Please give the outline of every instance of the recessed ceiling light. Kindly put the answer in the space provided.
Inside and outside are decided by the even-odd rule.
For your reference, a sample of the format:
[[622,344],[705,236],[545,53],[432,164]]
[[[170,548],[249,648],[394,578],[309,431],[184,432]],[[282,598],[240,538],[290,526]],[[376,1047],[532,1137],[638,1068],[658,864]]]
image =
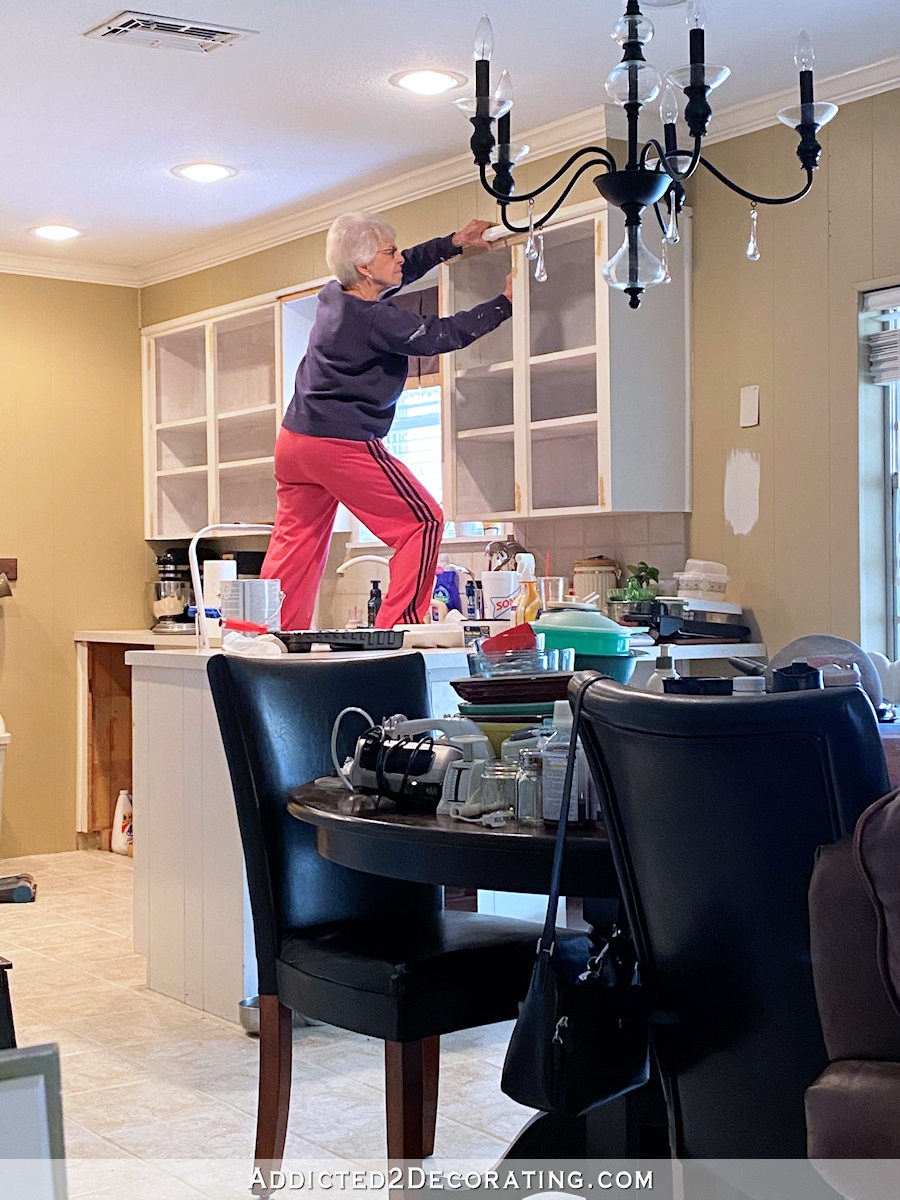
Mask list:
[[389,77],[389,81],[392,85],[403,88],[418,95],[436,95],[466,83],[466,77],[454,72],[443,69],[419,69],[417,70],[397,73]]
[[201,162],[181,165],[172,168],[172,173],[195,182],[206,183],[219,181],[237,175],[237,170],[231,167],[214,163]]
[[77,237],[81,235],[81,231],[69,226],[52,224],[36,227],[30,231],[35,235],[46,240],[57,241],[64,241]]

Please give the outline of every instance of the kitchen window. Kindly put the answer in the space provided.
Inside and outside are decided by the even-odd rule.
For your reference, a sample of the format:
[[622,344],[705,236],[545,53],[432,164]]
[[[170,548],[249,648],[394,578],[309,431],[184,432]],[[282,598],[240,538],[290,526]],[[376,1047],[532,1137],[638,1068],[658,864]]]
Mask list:
[[[441,403],[440,376],[417,376],[414,386],[406,389],[398,399],[394,421],[384,443],[387,449],[404,463],[428,491],[441,503],[443,496]],[[472,521],[459,524],[446,520],[443,541],[453,538],[480,538],[497,535],[498,527],[494,525],[486,536],[483,522]],[[349,548],[382,544],[364,525],[351,515]]]
[[900,286],[865,294],[861,319],[864,367],[860,407],[860,542],[861,640],[866,649],[883,649],[890,659],[900,659]]

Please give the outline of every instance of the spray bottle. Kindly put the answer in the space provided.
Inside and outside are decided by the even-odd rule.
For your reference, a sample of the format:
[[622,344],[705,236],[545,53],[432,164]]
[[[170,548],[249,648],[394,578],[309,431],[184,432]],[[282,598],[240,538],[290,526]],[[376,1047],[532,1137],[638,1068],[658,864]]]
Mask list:
[[516,558],[517,567],[519,571],[520,590],[512,620],[512,624],[521,624],[536,620],[540,612],[541,606],[541,601],[537,591],[534,569],[534,556],[530,554],[519,554]]

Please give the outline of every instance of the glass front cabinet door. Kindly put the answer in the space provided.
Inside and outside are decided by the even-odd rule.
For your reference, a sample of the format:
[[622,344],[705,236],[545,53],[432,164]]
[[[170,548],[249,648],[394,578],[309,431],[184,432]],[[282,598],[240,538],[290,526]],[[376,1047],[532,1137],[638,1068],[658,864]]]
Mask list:
[[507,272],[513,271],[513,317],[462,351],[443,356],[445,511],[460,521],[630,511],[686,511],[689,507],[689,420],[687,323],[689,220],[681,244],[670,251],[672,282],[648,291],[639,310],[630,310],[626,295],[609,290],[601,274],[609,240],[615,251],[624,233],[615,226],[609,238],[605,210],[555,223],[544,231],[545,282],[537,282],[522,239],[444,265],[443,313],[463,310],[502,291]]

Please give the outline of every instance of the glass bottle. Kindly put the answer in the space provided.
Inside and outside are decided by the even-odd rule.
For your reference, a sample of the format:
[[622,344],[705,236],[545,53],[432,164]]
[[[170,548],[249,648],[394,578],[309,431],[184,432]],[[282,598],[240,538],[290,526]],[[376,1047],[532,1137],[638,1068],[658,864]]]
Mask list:
[[540,750],[526,750],[518,751],[518,769],[516,779],[516,800],[515,815],[520,824],[531,825],[539,825],[543,823],[543,791],[542,787],[543,759]]
[[508,760],[493,760],[485,764],[481,775],[480,800],[481,811],[485,813],[495,811],[514,810],[516,803],[516,784],[518,768],[516,763]]

